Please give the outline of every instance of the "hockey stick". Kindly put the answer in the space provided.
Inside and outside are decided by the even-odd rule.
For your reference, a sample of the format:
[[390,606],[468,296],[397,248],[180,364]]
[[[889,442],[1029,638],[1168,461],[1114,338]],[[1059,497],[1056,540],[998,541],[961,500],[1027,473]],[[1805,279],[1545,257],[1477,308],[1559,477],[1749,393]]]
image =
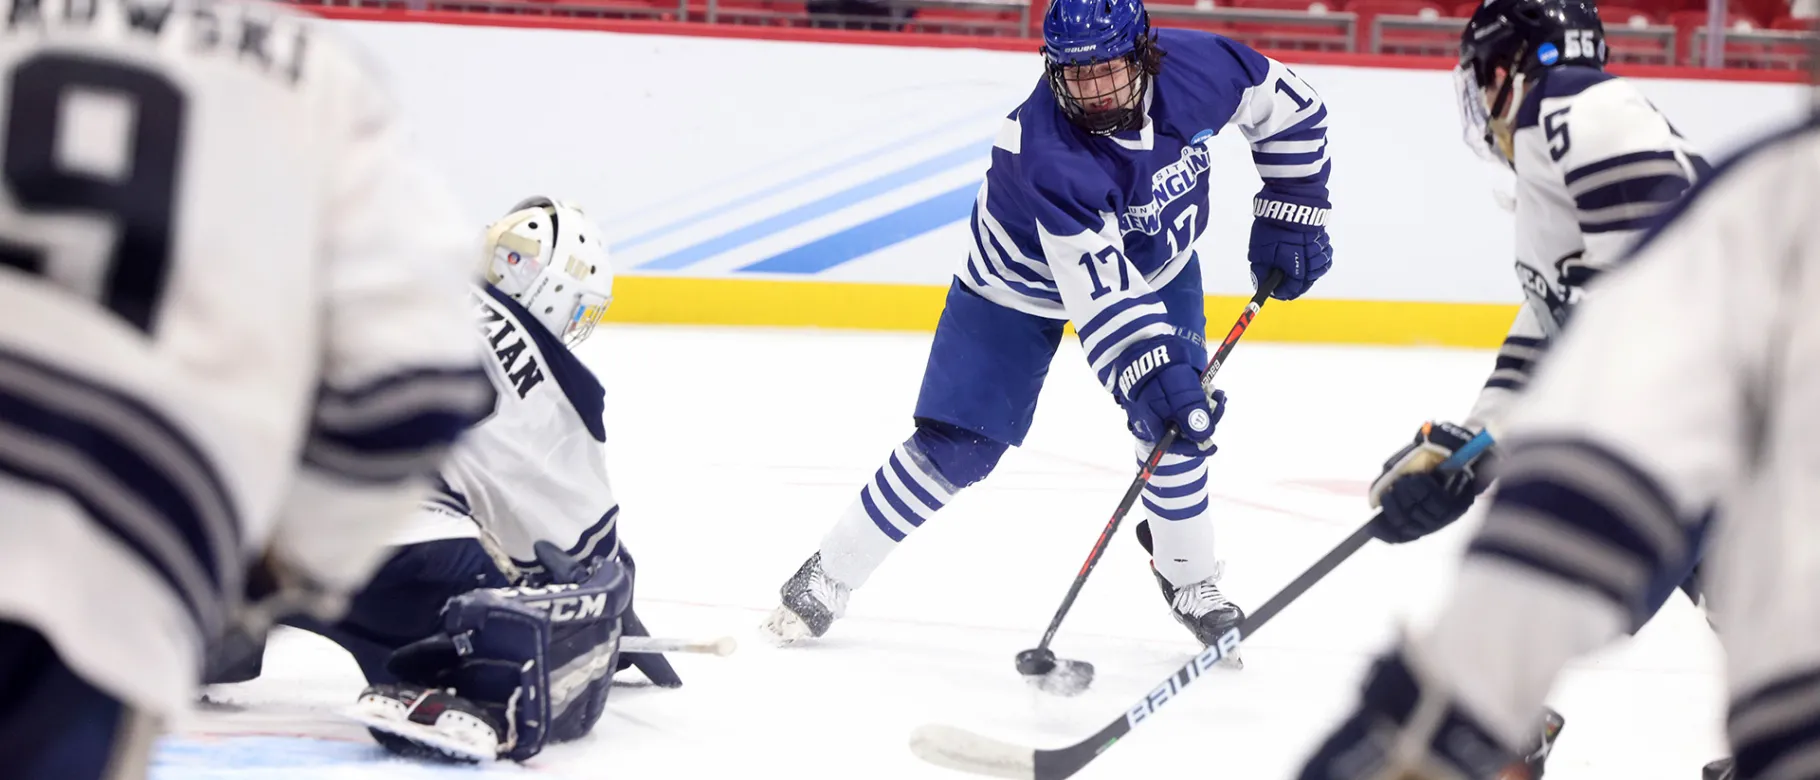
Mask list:
[[[1058,659],[1049,647],[1062,622],[1125,516],[1135,504],[1163,457],[1178,437],[1179,431],[1174,423],[1170,423],[1125,493],[1071,584],[1037,646],[1018,653],[1015,660],[1017,671],[1040,689],[1060,695],[1071,696],[1083,692],[1092,680],[1093,668],[1090,663],[1066,659]],[[1285,276],[1281,270],[1271,270],[1212,357],[1200,380],[1203,390],[1210,392],[1214,377],[1261,307]]]
[[716,639],[706,640],[637,636],[622,636],[620,640],[620,650],[624,653],[634,654],[657,653],[692,653],[707,654],[724,657],[732,654],[737,649],[737,642],[733,637],[725,636]]
[[[1006,742],[951,726],[932,724],[919,727],[911,736],[910,746],[913,753],[927,762],[969,773],[1022,780],[1060,780],[1072,776],[1166,704],[1275,616],[1372,539],[1372,527],[1382,517],[1381,513],[1362,526],[1252,614],[1145,695],[1120,717],[1084,740],[1057,750],[1042,750]],[[1437,468],[1446,472],[1463,467],[1494,442],[1490,432],[1481,432]]]

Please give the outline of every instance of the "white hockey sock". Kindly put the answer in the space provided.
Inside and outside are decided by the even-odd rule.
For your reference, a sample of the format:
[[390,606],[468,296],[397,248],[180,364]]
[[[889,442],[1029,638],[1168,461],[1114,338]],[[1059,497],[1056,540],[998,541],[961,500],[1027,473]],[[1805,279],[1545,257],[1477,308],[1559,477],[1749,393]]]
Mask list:
[[[1200,582],[1214,575],[1216,569],[1214,530],[1209,516],[1207,490],[1208,467],[1206,458],[1165,454],[1142,495],[1142,504],[1150,519],[1154,563],[1159,573],[1177,588]],[[1139,442],[1140,457],[1148,456],[1150,444]]]
[[899,445],[825,537],[820,547],[823,571],[851,589],[857,589],[865,582],[899,542],[952,499],[955,491],[917,451],[905,445]]

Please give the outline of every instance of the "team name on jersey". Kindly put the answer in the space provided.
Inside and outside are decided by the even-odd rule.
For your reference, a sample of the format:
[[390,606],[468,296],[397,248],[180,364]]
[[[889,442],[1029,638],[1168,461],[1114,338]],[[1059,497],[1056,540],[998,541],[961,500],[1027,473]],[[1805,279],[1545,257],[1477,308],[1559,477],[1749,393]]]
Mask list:
[[524,334],[519,330],[518,324],[480,295],[476,294],[471,298],[479,310],[480,326],[483,334],[494,351],[494,356],[514,386],[517,395],[521,400],[546,377],[534,354],[529,352]]
[[[127,32],[157,40],[168,30],[180,29],[187,40],[185,49],[196,56],[218,54],[240,65],[271,75],[295,85],[302,75],[309,46],[308,26],[296,19],[259,18],[249,13],[224,16],[212,4],[183,2],[177,0],[0,0],[8,5],[4,32],[42,33],[51,28],[95,25],[105,8],[125,19]],[[169,25],[174,17],[188,17],[188,24]]]
[[1175,200],[1193,190],[1201,175],[1210,170],[1210,153],[1204,145],[1196,143],[1183,147],[1178,160],[1156,171],[1151,180],[1151,201],[1130,207],[1120,217],[1120,233],[1141,232],[1147,235],[1155,235],[1163,229],[1162,212]]

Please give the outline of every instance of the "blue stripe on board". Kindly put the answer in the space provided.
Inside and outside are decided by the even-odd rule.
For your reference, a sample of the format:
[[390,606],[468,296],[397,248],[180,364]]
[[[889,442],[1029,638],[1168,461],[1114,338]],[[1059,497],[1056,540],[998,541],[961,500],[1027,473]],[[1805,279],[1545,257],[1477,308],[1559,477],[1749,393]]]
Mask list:
[[759,221],[639,264],[640,269],[677,270],[729,250],[767,237],[837,211],[859,202],[911,184],[965,163],[986,158],[989,154],[990,140],[973,143],[831,194]]
[[[612,242],[611,250],[616,252],[646,243],[657,237],[737,208],[876,158],[885,150],[895,149],[927,138],[939,131],[988,119],[1002,120],[1006,113],[999,107],[993,107],[959,120],[945,120],[893,138],[763,189],[726,202],[709,205],[693,213],[635,235]],[[799,168],[806,162],[813,163],[825,159],[826,149],[816,148],[775,160],[732,174],[722,181],[729,182],[745,181],[780,169]],[[655,203],[646,203],[641,210],[628,216],[630,222],[641,221],[645,216],[690,199],[692,193],[674,196]],[[904,117],[893,117],[883,123],[893,126],[901,125]],[[912,119],[922,116],[913,112]]]
[[965,221],[968,209],[979,191],[978,181],[940,194],[809,243],[742,267],[737,271],[813,274],[947,225]]

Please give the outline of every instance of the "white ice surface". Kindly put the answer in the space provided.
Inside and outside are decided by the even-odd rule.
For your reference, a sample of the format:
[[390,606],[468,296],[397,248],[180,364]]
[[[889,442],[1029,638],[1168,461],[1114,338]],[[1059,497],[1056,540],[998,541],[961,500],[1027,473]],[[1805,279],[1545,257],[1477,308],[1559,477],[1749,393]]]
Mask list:
[[[617,326],[600,329],[581,351],[606,384],[610,469],[623,503],[622,538],[639,559],[638,611],[658,635],[739,638],[733,657],[672,656],[685,688],[617,687],[590,739],[549,748],[526,769],[440,770],[394,762],[315,765],[235,734],[312,735],[334,739],[333,749],[364,757],[365,732],[331,716],[362,687],[354,664],[330,643],[292,631],[275,639],[262,680],[215,691],[240,710],[198,713],[170,742],[156,780],[544,776],[566,778],[961,778],[915,759],[906,746],[913,726],[944,722],[1048,748],[1075,742],[1116,717],[1198,648],[1169,615],[1134,538],[1122,530],[1061,630],[1054,649],[1098,666],[1094,688],[1074,700],[1029,691],[1012,667],[1015,653],[1034,644],[1135,468],[1119,410],[1094,382],[1071,338],[1058,355],[1029,440],[906,542],[853,600],[848,616],[814,647],[769,648],[753,631],[787,579],[889,451],[907,435],[930,338],[914,335]],[[1258,605],[1366,519],[1364,484],[1423,419],[1463,416],[1493,359],[1488,352],[1240,344],[1219,378],[1232,400],[1219,430],[1211,484],[1229,595],[1246,607]],[[1087,778],[1287,778],[1352,699],[1362,667],[1404,621],[1426,619],[1447,588],[1471,519],[1413,546],[1370,545],[1245,644],[1246,669],[1206,677],[1078,775]],[[1679,595],[1637,638],[1576,666],[1553,697],[1568,722],[1548,771],[1548,780],[1695,779],[1703,763],[1722,754],[1717,648],[1698,613]]]

